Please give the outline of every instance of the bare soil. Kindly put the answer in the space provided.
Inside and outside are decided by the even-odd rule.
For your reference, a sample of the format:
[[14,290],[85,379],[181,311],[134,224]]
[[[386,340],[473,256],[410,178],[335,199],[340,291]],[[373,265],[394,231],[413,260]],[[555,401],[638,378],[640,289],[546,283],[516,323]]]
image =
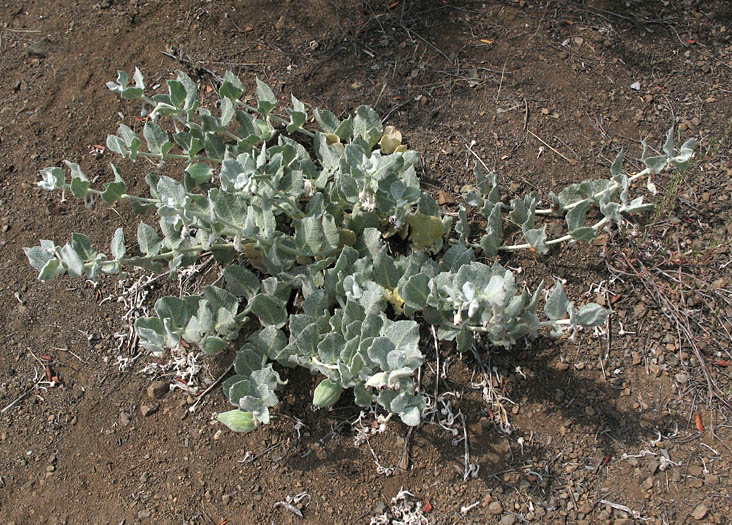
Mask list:
[[[32,0],[0,3],[0,321],[0,516],[3,523],[189,523],[402,523],[392,499],[403,487],[414,523],[651,523],[726,523],[730,514],[730,446],[732,274],[730,268],[732,173],[732,6],[726,1],[503,0],[487,1],[218,1]],[[358,428],[375,422],[368,412],[357,424],[358,409],[345,396],[333,410],[312,411],[309,403],[316,380],[301,371],[284,371],[291,384],[272,424],[244,436],[225,431],[212,417],[228,405],[217,387],[190,413],[192,395],[180,389],[153,398],[146,393],[153,380],[176,384],[176,376],[141,374],[155,359],[118,343],[128,330],[118,282],[108,277],[98,287],[66,277],[47,284],[38,282],[21,249],[48,238],[64,243],[72,231],[85,232],[101,247],[121,225],[132,239],[138,221],[127,206],[87,208],[36,187],[38,170],[69,159],[80,163],[87,173],[108,181],[114,155],[97,147],[122,122],[138,127],[139,106],[120,100],[104,86],[120,70],[138,66],[151,83],[162,83],[183,68],[209,92],[214,82],[208,72],[236,71],[252,92],[256,74],[277,92],[341,114],[365,103],[375,107],[422,154],[424,186],[453,211],[477,157],[499,173],[505,194],[557,190],[569,183],[602,176],[621,147],[627,152],[630,169],[638,166],[643,136],[656,148],[672,124],[682,137],[700,140],[692,167],[684,179],[667,172],[656,179],[658,211],[608,234],[591,246],[566,246],[548,258],[527,254],[502,259],[530,286],[565,278],[572,299],[604,301],[615,309],[608,329],[568,342],[543,338],[509,352],[485,347],[464,355],[440,348],[442,377],[436,386],[436,352],[425,339],[424,388],[441,392],[444,412],[412,431],[395,420],[365,442],[357,442]],[[201,385],[219,376],[229,365],[232,353],[202,362]],[[138,193],[144,191],[144,173],[161,169],[143,161],[122,167]],[[175,292],[174,283],[151,289],[148,305],[165,290]],[[480,470],[464,481],[465,455]],[[489,384],[499,396],[486,403],[482,392]],[[48,372],[60,385],[38,383]],[[138,358],[121,369],[118,358]],[[464,415],[450,425],[447,412]]]

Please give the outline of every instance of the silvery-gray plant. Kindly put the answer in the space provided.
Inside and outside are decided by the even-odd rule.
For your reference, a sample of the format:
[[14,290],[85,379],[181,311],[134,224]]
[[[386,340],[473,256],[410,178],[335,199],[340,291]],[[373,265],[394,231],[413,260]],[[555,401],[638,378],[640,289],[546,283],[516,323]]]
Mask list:
[[[240,338],[242,325],[254,319],[257,326],[235,355],[234,373],[222,386],[234,409],[218,415],[220,420],[235,431],[249,431],[270,420],[269,409],[278,403],[277,393],[285,383],[272,365],[301,366],[323,377],[313,396],[317,407],[334,405],[344,390],[351,389],[359,407],[377,403],[408,425],[418,425],[426,400],[415,385],[415,373],[425,359],[419,347],[421,322],[435,326],[438,339],[455,341],[459,351],[469,349],[478,338],[506,349],[546,328],[552,336],[574,335],[579,328],[603,325],[609,312],[593,302],[578,308],[567,297],[560,282],[547,296],[540,321],[538,311],[543,286],[531,293],[517,285],[514,273],[489,260],[502,252],[529,249],[547,255],[552,245],[568,241],[592,241],[602,229],[625,221],[624,214],[647,211],[653,205],[628,195],[633,181],[647,177],[647,188],[655,193],[652,176],[668,169],[686,170],[693,152],[693,139],[676,149],[670,130],[660,156],[649,156],[644,142],[642,160],[646,168],[631,177],[624,172],[622,153],[611,166],[609,178],[574,184],[548,198],[548,207],[540,209],[538,192],[503,203],[495,175],[476,168],[474,186],[465,191],[456,219],[442,214],[433,196],[421,189],[416,170],[419,155],[402,144],[401,132],[383,124],[374,109],[360,105],[351,116],[341,120],[328,110],[314,110],[310,121],[305,105],[293,96],[284,118],[275,112],[280,104],[268,85],[256,79],[256,107],[244,101],[245,87],[233,73],[226,73],[213,112],[201,104],[196,83],[183,72],[167,82],[167,93],[151,94],[137,68],[132,79],[123,71],[108,87],[125,99],[141,101],[146,119],[141,134],[124,124],[106,142],[109,150],[131,161],[144,157],[158,162],[177,161],[186,164],[179,179],[148,174],[149,196],[130,195],[120,169],[112,163],[113,180],[96,189],[77,163],[41,170],[40,188],[67,192],[88,203],[100,198],[108,205],[127,200],[138,213],[157,212],[157,227],[143,221],[138,225],[136,254],[129,256],[122,228],[115,230],[108,255],[96,250],[85,235],[75,232],[63,247],[47,239],[24,251],[43,282],[65,274],[92,279],[136,266],[149,271],[176,270],[196,263],[204,253],[211,253],[223,268],[224,287],[206,286],[200,295],[161,298],[154,304],[155,316],[139,318],[134,325],[141,345],[158,356],[180,345],[196,344],[206,354],[218,353]],[[503,226],[508,221],[520,227],[525,243],[505,245]],[[548,240],[546,222],[565,218],[568,234]],[[395,257],[389,253],[392,236],[408,241],[410,249]],[[476,232],[468,217],[471,207],[487,224]],[[588,224],[588,211],[599,208],[601,219]],[[290,300],[297,291],[304,300],[299,305]]]

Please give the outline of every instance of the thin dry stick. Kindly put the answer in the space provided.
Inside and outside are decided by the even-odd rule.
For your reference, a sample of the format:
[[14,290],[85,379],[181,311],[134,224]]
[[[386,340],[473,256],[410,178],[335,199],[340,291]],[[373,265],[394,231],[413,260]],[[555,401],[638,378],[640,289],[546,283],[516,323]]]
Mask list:
[[[435,387],[434,392],[435,402],[436,406],[437,402],[439,391],[439,381],[441,373],[440,368],[440,353],[438,340],[436,332],[434,325],[432,325],[431,328],[434,340],[436,353],[436,368]],[[434,415],[438,412],[433,412],[433,418],[434,420]]]
[[499,83],[499,87],[497,91],[497,93],[494,99],[497,104],[498,102],[502,87],[503,80],[505,75],[505,69],[506,61],[504,61],[501,76]]
[[[610,315],[606,319],[606,345],[605,354],[603,358],[601,358],[601,363],[603,372],[603,376],[605,376],[604,363],[609,359],[609,355],[611,346],[611,330]],[[610,305],[610,298],[608,292],[606,288],[605,295],[605,300],[607,305]]]
[[553,147],[546,142],[534,133],[528,129],[528,133],[538,140],[556,154],[563,158],[572,165],[578,164],[576,159],[571,159],[563,154]]
[[405,441],[402,455],[398,465],[401,470],[407,470],[409,465],[409,456],[408,451],[410,440],[414,427],[410,427],[405,438]]
[[8,405],[1,410],[0,409],[0,413],[4,413],[11,408],[24,399],[29,394],[36,389],[37,385],[39,384],[42,379],[39,379],[34,385],[23,393],[17,398]]
[[194,413],[200,401],[212,390],[217,386],[230,371],[234,369],[234,363],[232,363],[219,377],[216,381],[209,386],[205,391],[198,396],[193,404],[188,408],[189,412]]
[[485,163],[472,148],[476,143],[475,141],[471,141],[471,143],[465,145],[466,149],[472,154],[483,167],[486,171],[486,172],[490,172],[491,171]]
[[460,410],[459,414],[463,428],[464,446],[464,469],[463,477],[465,482],[469,478],[473,470],[472,466],[470,463],[470,457],[468,439],[467,430],[464,415]]

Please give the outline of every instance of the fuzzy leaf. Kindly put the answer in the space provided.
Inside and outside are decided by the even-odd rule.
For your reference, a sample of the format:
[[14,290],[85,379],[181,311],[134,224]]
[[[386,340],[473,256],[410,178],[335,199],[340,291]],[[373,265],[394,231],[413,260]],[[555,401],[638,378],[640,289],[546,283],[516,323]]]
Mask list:
[[327,110],[323,110],[315,109],[314,114],[316,120],[322,131],[326,134],[335,134],[341,122],[331,111]]
[[356,110],[356,115],[353,122],[353,130],[355,135],[362,138],[368,145],[369,149],[373,148],[380,139],[383,133],[383,127],[381,119],[377,112],[373,108],[361,105]]
[[406,305],[417,310],[420,310],[426,307],[428,303],[429,291],[429,278],[425,273],[420,273],[409,278],[404,285],[399,288],[399,293]]
[[547,299],[544,309],[545,314],[553,321],[561,320],[566,316],[569,304],[569,301],[564,291],[562,283],[560,281]]
[[192,163],[185,169],[185,173],[191,176],[192,179],[199,185],[210,181],[213,174],[213,170],[208,164],[202,163]]
[[528,230],[524,232],[524,236],[531,246],[533,248],[540,253],[544,254],[548,252],[549,248],[545,242],[547,237],[546,232],[546,226],[542,226],[541,228],[535,228],[532,230]]
[[233,431],[244,433],[252,431],[256,428],[256,422],[252,413],[243,411],[238,409],[233,410],[217,414],[217,420],[225,425]]
[[285,109],[290,117],[290,121],[286,127],[287,132],[291,134],[294,133],[304,125],[307,119],[307,115],[304,104],[293,95],[291,97],[293,109]]
[[262,294],[258,294],[252,300],[250,305],[253,313],[258,317],[261,323],[265,326],[274,326],[278,328],[282,327],[287,323],[288,317],[287,311],[284,303],[275,297],[270,295]]
[[71,190],[75,198],[82,198],[86,196],[90,183],[87,177],[81,169],[79,164],[64,160],[65,164],[70,168],[72,181],[71,184]]
[[238,100],[242,94],[244,90],[242,82],[235,74],[230,71],[226,71],[224,78],[224,81],[219,89],[219,95],[232,101]]
[[54,167],[50,168],[46,168],[40,171],[42,180],[36,183],[40,187],[46,190],[62,189],[65,185],[66,177],[64,170],[58,167]]
[[224,267],[224,275],[228,291],[238,297],[245,297],[250,300],[257,295],[260,290],[261,283],[255,274],[243,266],[232,264]]
[[256,78],[256,91],[258,102],[257,111],[266,116],[277,106],[277,99],[270,87],[265,83]]
[[590,327],[597,326],[604,324],[609,314],[609,310],[606,309],[595,303],[589,303],[580,308],[572,320],[574,324]]
[[444,231],[444,226],[439,217],[428,216],[421,213],[417,213],[408,217],[407,221],[410,227],[410,239],[417,249],[429,248],[437,245],[442,239]]
[[116,261],[124,257],[126,249],[125,244],[124,232],[122,228],[116,229],[111,242],[111,252],[112,256]]
[[394,260],[387,254],[387,248],[384,246],[377,254],[373,261],[372,277],[377,283],[388,290],[393,290],[397,285],[402,274],[399,272],[394,264]]
[[170,148],[170,143],[167,132],[163,131],[154,121],[147,121],[144,126],[143,131],[143,135],[147,143],[148,149],[151,153],[160,154],[165,158],[165,155]]
[[153,256],[159,254],[162,243],[162,240],[155,229],[143,222],[139,222],[137,233],[137,238],[140,249],[146,256]]

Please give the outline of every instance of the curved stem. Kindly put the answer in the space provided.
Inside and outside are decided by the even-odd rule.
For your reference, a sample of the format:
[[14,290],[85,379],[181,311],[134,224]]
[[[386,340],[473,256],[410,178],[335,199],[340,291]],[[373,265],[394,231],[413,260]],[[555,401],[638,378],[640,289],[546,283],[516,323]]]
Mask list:
[[[569,204],[563,208],[564,211],[568,211],[578,206],[582,203],[588,200],[595,200],[606,193],[614,191],[620,187],[620,183],[614,182],[611,186],[585,199]],[[650,169],[646,168],[640,172],[628,178],[628,184],[630,184],[639,178],[650,173]],[[540,209],[535,211],[535,215],[552,215],[556,212],[550,208]]]
[[[193,157],[187,155],[167,153],[166,159],[179,159],[191,161],[208,161],[212,162],[221,163],[223,159],[218,159],[210,157],[197,155]],[[162,159],[162,154],[158,154],[144,151],[137,151],[135,155],[151,158],[158,158]]]
[[338,365],[330,365],[323,363],[316,358],[315,356],[311,356],[311,359],[316,365],[321,366],[327,369],[332,370],[339,370],[339,369]]
[[[133,200],[144,203],[155,204],[159,203],[161,201],[159,199],[149,198],[128,194],[123,194],[118,198],[129,200]],[[101,196],[105,191],[92,188],[87,188],[87,193],[99,196]],[[66,184],[63,189],[66,190],[71,190],[71,184]]]
[[571,323],[569,319],[559,319],[561,320],[557,320],[551,321],[553,320],[543,321],[539,322],[539,326],[550,326],[563,325],[567,326],[571,325]]
[[[533,247],[528,243],[523,243],[525,244],[498,247],[497,250],[502,251],[516,251],[526,249],[530,249]],[[549,246],[572,240],[574,239],[570,233],[555,239],[553,239],[545,242],[545,245]],[[594,230],[598,230],[611,220],[609,217],[605,217],[595,224],[591,226]],[[625,206],[618,211],[621,212],[625,211]]]

